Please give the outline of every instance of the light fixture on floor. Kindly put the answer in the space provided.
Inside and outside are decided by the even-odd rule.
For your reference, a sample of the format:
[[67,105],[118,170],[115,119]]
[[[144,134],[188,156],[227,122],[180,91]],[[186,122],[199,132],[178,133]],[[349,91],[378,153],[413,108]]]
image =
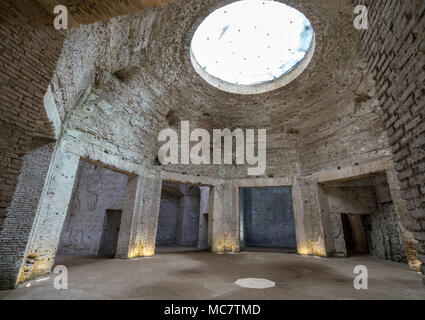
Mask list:
[[244,288],[259,289],[263,289],[275,287],[275,282],[265,279],[251,278],[247,278],[245,279],[239,279],[234,283],[237,285]]

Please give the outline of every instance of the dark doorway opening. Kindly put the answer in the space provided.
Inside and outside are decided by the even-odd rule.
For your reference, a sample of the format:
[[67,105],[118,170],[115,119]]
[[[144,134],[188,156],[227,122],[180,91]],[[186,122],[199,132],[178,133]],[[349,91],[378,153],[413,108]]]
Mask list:
[[369,254],[369,246],[364,221],[365,215],[343,214],[341,216],[344,238],[346,246],[347,254],[349,256],[364,254]]
[[102,236],[99,249],[99,255],[109,258],[114,258],[116,254],[119,233],[121,222],[122,210],[107,210],[106,213],[103,228]]
[[271,188],[246,188],[240,189],[240,230],[241,248],[246,250],[271,249],[277,249],[289,252],[296,252],[297,245],[296,240],[294,215],[293,211],[292,190],[290,187],[275,187]]
[[156,241],[156,249],[157,253],[162,253],[188,251],[206,249],[204,242],[208,232],[208,222],[204,217],[208,212],[201,209],[201,191],[200,187],[192,185],[187,185],[164,182],[162,188],[160,209]]
[[322,212],[328,211],[328,217],[323,213],[323,217],[329,220],[323,224],[328,234],[326,238],[332,255],[344,257],[356,254],[369,254],[376,257],[401,262],[407,262],[406,247],[406,231],[401,228],[403,219],[405,219],[401,204],[397,201],[393,202],[393,195],[387,177],[387,173],[383,172],[351,179],[338,181],[331,181],[318,185],[321,192]]

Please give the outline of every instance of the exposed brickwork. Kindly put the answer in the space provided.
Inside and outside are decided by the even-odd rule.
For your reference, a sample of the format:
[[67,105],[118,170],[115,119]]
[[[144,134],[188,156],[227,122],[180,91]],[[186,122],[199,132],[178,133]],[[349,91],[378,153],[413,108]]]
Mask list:
[[[290,85],[266,94],[252,95],[235,95],[221,91],[211,86],[196,74],[190,58],[190,42],[197,27],[212,10],[232,0],[179,0],[155,9],[136,12],[101,23],[96,23],[71,30],[64,44],[64,49],[52,82],[52,91],[61,115],[73,110],[72,117],[68,118],[69,129],[66,133],[78,144],[85,142],[93,149],[136,163],[152,166],[158,153],[159,144],[157,139],[160,129],[168,126],[167,114],[174,114],[176,119],[190,121],[192,128],[204,127],[212,133],[213,128],[267,128],[267,168],[265,176],[295,176],[301,171],[307,175],[318,170],[365,163],[390,155],[385,131],[373,109],[377,102],[373,98],[374,83],[368,79],[362,60],[360,39],[352,24],[352,9],[349,1],[285,1],[305,14],[310,20],[314,28],[316,40],[315,54],[308,68]],[[186,166],[166,165],[163,170],[218,177],[247,177],[247,167],[242,165],[222,168],[217,166]],[[93,90],[81,106],[77,104],[84,92],[91,84]],[[106,108],[98,108],[98,99],[103,100],[100,105]],[[207,124],[201,124],[205,115]]]
[[10,204],[14,193],[19,172],[22,166],[23,157],[31,145],[32,137],[36,135],[51,136],[51,131],[43,109],[43,97],[46,91],[62,47],[63,36],[52,27],[52,18],[34,1],[16,0],[12,1],[0,0],[0,94],[1,98],[0,105],[0,230],[6,215],[6,210]]
[[[365,55],[368,62],[368,67],[376,79],[377,95],[380,105],[380,116],[385,125],[396,164],[396,168],[401,185],[402,196],[408,203],[408,208],[412,216],[417,219],[413,227],[416,239],[420,241],[417,247],[422,254],[417,257],[425,263],[424,255],[425,251],[425,107],[425,2],[421,0],[401,1],[402,0],[360,1],[352,0],[353,4],[366,4],[369,12],[369,29],[361,32]],[[422,270],[425,275],[425,270],[422,266]]]
[[165,4],[173,0],[134,0],[130,1],[122,0],[107,0],[97,1],[94,7],[93,3],[88,1],[78,1],[66,0],[64,1],[56,1],[56,3],[66,5],[69,9],[69,11],[77,22],[84,24],[89,24],[97,21],[106,20],[113,17],[129,13],[135,11],[141,10]]
[[[0,61],[3,72],[0,76],[1,116],[0,125],[0,182],[1,188],[0,217],[0,287],[14,287],[19,274],[20,281],[46,274],[52,265],[66,213],[78,160],[77,155],[55,154],[54,162],[48,167],[54,143],[47,150],[29,149],[36,135],[53,136],[43,109],[43,97],[50,82],[59,117],[71,112],[62,142],[92,160],[107,159],[108,165],[137,165],[162,174],[187,173],[228,179],[215,184],[211,194],[209,247],[215,252],[237,252],[239,248],[238,184],[229,179],[246,175],[237,169],[219,167],[151,168],[158,151],[157,134],[167,123],[167,115],[172,110],[181,119],[195,121],[203,113],[212,119],[211,127],[268,128],[268,173],[270,178],[275,176],[288,178],[284,185],[294,184],[294,204],[302,229],[298,225],[299,253],[326,256],[325,224],[321,219],[317,180],[298,176],[344,167],[357,168],[390,155],[392,147],[404,198],[416,222],[413,227],[420,251],[419,260],[425,260],[425,185],[423,85],[424,80],[424,1],[370,0],[370,29],[361,33],[365,55],[363,56],[358,35],[351,22],[350,1],[329,1],[287,0],[310,18],[316,33],[317,49],[309,68],[289,86],[266,95],[240,96],[221,92],[203,82],[194,72],[190,60],[190,40],[197,24],[216,6],[232,0],[209,0],[177,1],[161,8],[140,12],[76,29],[69,33],[60,59],[63,36],[52,28],[52,16],[30,1],[0,1]],[[123,226],[118,245],[118,257],[150,256],[154,254],[161,185],[161,178],[154,176],[131,177],[123,210]],[[121,71],[140,65],[139,74],[135,76]],[[11,202],[20,169],[19,182],[12,207]],[[81,101],[81,96],[91,86],[91,92]],[[5,212],[10,213],[1,229]],[[369,72],[375,77],[376,85],[370,78]],[[21,171],[21,162],[25,154],[25,162]]]
[[30,234],[34,224],[35,216],[43,190],[53,153],[55,143],[50,143],[43,146],[35,147],[24,156],[23,164],[16,189],[16,194],[8,210],[8,216],[4,223],[2,230],[0,230],[0,290],[13,288],[17,282],[18,274],[22,264]]
[[[66,151],[62,146],[56,146],[45,180],[43,191],[39,199],[39,203],[36,211],[29,212],[28,218],[35,217],[26,248],[22,267],[18,278],[20,282],[42,276],[48,273],[53,265],[60,237],[61,232],[68,209],[79,163],[79,156]],[[18,205],[12,213],[19,212],[22,204],[18,202]],[[31,180],[26,184],[31,185]],[[11,253],[12,259],[15,253]]]

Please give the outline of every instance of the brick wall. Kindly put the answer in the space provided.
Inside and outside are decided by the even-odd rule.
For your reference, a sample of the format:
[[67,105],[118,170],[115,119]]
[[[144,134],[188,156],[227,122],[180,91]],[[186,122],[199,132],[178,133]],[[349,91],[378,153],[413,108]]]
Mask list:
[[35,219],[35,213],[39,204],[39,200],[42,195],[44,186],[54,151],[55,143],[50,143],[28,152],[24,157],[22,168],[19,177],[15,195],[9,209],[9,214],[0,231],[0,290],[14,288],[17,282],[17,277],[23,261],[30,233],[33,227]]
[[24,154],[29,150],[33,136],[47,136],[52,137],[52,132],[44,112],[43,99],[62,47],[63,36],[52,27],[52,18],[33,1],[23,0],[0,0],[0,94],[1,98],[0,103],[0,231],[6,216],[6,210],[10,204],[14,193]]
[[[417,247],[420,253],[419,258],[425,264],[425,105],[425,2],[421,0],[404,1],[400,0],[371,0],[367,1],[351,0],[353,4],[366,4],[369,12],[369,29],[360,31],[369,70],[373,73],[376,82],[377,96],[381,110],[380,116],[385,126],[393,152],[402,191],[402,197],[408,201],[408,209],[416,221],[413,227],[416,239],[420,241]],[[425,265],[422,265],[422,271],[425,275]]]

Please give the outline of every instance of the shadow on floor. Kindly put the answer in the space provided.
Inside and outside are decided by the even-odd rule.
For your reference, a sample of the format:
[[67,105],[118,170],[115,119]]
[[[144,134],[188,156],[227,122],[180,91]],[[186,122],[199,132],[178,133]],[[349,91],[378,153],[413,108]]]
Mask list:
[[290,253],[297,254],[297,250],[296,248],[288,247],[272,247],[274,248],[266,247],[248,247],[241,249],[241,251],[254,252],[276,252],[287,253],[292,254]]
[[155,251],[157,254],[172,253],[177,253],[192,252],[207,251],[205,250],[200,250],[196,247],[192,247],[175,245],[160,245],[158,246],[157,246]]

